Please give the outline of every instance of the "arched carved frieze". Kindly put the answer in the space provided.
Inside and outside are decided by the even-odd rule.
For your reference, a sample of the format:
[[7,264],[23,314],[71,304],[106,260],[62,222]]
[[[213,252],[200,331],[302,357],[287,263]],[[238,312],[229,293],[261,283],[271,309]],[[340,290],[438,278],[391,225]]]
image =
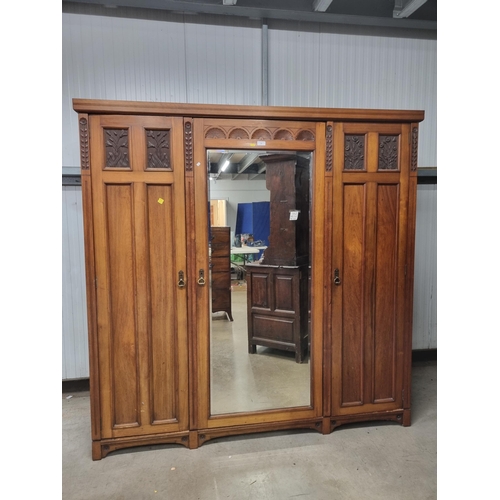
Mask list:
[[256,127],[236,126],[229,126],[224,124],[222,125],[207,125],[204,132],[205,139],[255,140],[260,141],[280,140],[291,141],[297,140],[304,141],[315,141],[315,135],[312,130],[303,128],[294,128],[275,126]]
[[315,140],[315,136],[313,132],[312,131],[307,129],[303,129],[298,132],[296,139],[302,141],[313,141]]
[[273,138],[275,140],[289,140],[287,141],[294,140],[294,139],[293,135],[291,131],[287,129],[279,129],[274,133]]
[[235,128],[230,131],[228,137],[230,139],[240,140],[244,140],[249,139],[249,135],[247,131],[240,127],[239,128]]
[[89,170],[89,143],[88,122],[86,118],[82,117],[79,121],[80,141],[81,168],[84,170]]
[[207,139],[226,139],[226,133],[221,129],[217,127],[210,127],[207,132],[206,130],[205,137]]
[[259,128],[252,133],[251,138],[256,140],[265,141],[272,140],[272,135],[270,131],[266,129],[260,128]]

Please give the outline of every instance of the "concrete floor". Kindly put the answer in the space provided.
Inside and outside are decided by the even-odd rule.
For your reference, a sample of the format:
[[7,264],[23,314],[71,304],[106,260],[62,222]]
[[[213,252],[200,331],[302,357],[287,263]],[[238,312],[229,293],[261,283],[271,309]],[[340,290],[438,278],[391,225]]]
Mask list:
[[247,294],[246,287],[234,286],[232,293],[232,314],[234,321],[229,321],[225,313],[213,315],[211,330],[211,415],[236,412],[245,412],[299,406],[306,406],[310,404],[310,365],[308,357],[304,363],[295,363],[295,353],[259,346],[255,354],[248,354],[247,303]]
[[66,400],[67,392],[62,394],[62,499],[67,500],[127,500],[156,499],[181,500],[262,500],[306,499],[317,500],[393,500],[425,500],[437,498],[437,477],[436,361],[414,363],[412,426],[405,428],[395,423],[353,424],[336,429],[332,434],[324,436],[313,431],[286,431],[224,438],[208,442],[197,450],[190,450],[178,445],[159,445],[117,451],[95,463],[91,459],[89,392],[71,392],[72,398]]

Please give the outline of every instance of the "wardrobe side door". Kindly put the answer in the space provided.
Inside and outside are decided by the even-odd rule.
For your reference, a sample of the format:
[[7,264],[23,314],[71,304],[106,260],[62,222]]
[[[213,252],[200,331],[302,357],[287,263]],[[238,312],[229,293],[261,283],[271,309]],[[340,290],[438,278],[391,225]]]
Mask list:
[[332,269],[332,416],[403,409],[405,326],[405,284],[406,276],[408,190],[410,145],[409,140],[409,124],[346,124],[338,123],[334,125],[333,222]]
[[182,120],[178,118],[106,115],[90,117],[90,141],[97,310],[99,393],[102,438],[134,436],[186,430],[188,426],[187,331],[187,303],[185,283],[186,255],[183,129]]

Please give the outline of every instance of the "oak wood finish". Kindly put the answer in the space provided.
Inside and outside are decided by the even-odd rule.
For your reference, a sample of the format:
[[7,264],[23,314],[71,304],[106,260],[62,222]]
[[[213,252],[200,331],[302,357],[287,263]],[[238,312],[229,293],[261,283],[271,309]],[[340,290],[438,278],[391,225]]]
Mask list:
[[[99,460],[115,449],[172,442],[195,448],[214,437],[284,429],[311,428],[327,434],[341,424],[382,419],[411,425],[411,343],[418,124],[425,117],[422,111],[226,106],[73,99],[80,129],[90,363],[92,459]],[[311,244],[310,327],[311,405],[246,413],[210,414],[210,287],[197,284],[199,269],[209,270],[208,239],[207,148],[312,152]],[[184,272],[184,286],[178,287],[179,271]]]
[[[197,364],[198,377],[197,416],[200,428],[209,429],[223,428],[229,433],[232,427],[244,425],[251,426],[260,424],[272,426],[279,422],[284,423],[299,419],[303,420],[320,417],[322,410],[321,372],[322,368],[322,309],[312,304],[312,331],[320,332],[311,341],[311,404],[307,406],[244,413],[215,415],[211,414],[209,397],[210,391],[210,368],[209,364],[210,354],[208,300],[203,291],[199,291],[197,302],[197,332],[196,341],[198,353]],[[224,138],[217,139],[204,137],[207,130],[219,129],[223,131],[234,130],[235,120],[200,119],[194,119],[194,129],[196,138],[202,132],[204,140],[195,140],[195,198],[199,204],[200,215],[196,219],[196,258],[200,266],[208,253],[205,243],[207,232],[207,217],[203,207],[208,206],[207,190],[207,149],[249,149],[248,140],[235,138],[230,139]],[[305,140],[266,140],[264,145],[258,146],[255,139],[250,150],[282,151],[284,147],[288,151],[312,151],[315,160],[324,161],[324,126],[321,122],[308,126],[314,133],[315,141]],[[317,265],[313,272],[313,283],[321,284],[323,273],[321,254],[322,248],[313,244],[313,258]],[[265,120],[259,129],[276,130],[285,128],[290,130],[303,130],[303,122],[289,122],[285,127],[283,121],[273,128],[273,122]],[[318,196],[310,209],[321,219],[325,207],[318,205],[324,201],[323,196]],[[312,238],[322,242],[322,229],[317,223],[314,227]],[[315,178],[318,186],[322,186],[322,173]],[[257,125],[253,121],[248,125],[248,129],[255,129]],[[240,120],[240,124],[246,123]]]
[[[334,158],[332,266],[339,271],[340,284],[333,286],[333,332],[332,357],[332,416],[403,409],[405,341],[405,289],[407,258],[407,215],[409,195],[408,188],[410,149],[410,127],[406,125],[368,124],[349,124],[335,123],[334,128]],[[381,133],[395,135],[399,146],[396,165],[397,174],[381,169],[379,139]],[[345,163],[352,143],[347,137],[363,137],[363,151],[356,151],[360,161]]]
[[[144,117],[90,116],[91,158],[91,183],[83,186],[85,200],[92,196],[92,207],[86,206],[86,224],[93,227],[93,244],[87,257],[88,269],[94,271],[94,277],[87,276],[96,289],[94,307],[97,312],[97,339],[96,352],[92,351],[93,364],[97,363],[99,388],[91,384],[92,400],[99,400],[100,419],[93,418],[93,437],[103,448],[105,439],[133,438],[188,430],[187,325],[187,295],[185,290],[177,287],[177,272],[186,268],[185,205],[182,139],[182,120],[176,118]],[[169,130],[173,135],[172,162],[168,168],[148,169],[147,130]],[[129,164],[125,167],[109,167],[107,151],[107,130],[127,130],[128,141],[120,146],[126,148]]]
[[171,103],[148,102],[144,101],[100,100],[74,98],[73,103],[73,109],[78,112],[93,114],[155,115],[176,116],[185,116],[203,118],[235,118],[241,120],[253,119],[266,120],[298,120],[318,122],[331,120],[347,122],[383,122],[400,123],[421,122],[424,118],[424,112],[411,110],[359,109],[268,106],[226,105]]

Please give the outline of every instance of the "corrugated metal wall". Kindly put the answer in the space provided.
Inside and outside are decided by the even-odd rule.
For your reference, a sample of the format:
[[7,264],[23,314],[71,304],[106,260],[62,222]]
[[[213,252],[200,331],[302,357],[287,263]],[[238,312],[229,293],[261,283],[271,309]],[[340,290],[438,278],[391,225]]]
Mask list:
[[318,26],[317,31],[306,30],[298,23],[286,23],[287,28],[279,23],[274,30],[269,27],[269,105],[347,108],[413,109],[425,110],[425,120],[421,123],[419,133],[419,153],[418,166],[423,167],[436,167],[437,63],[436,40],[408,39],[391,37],[352,35],[334,33],[329,25]]
[[417,213],[415,243],[414,301],[413,336],[413,349],[424,349],[437,348],[437,222],[437,185],[419,185],[417,191]]
[[[79,138],[76,113],[72,109],[72,98],[87,98],[262,105],[262,67],[261,62],[262,32],[261,21],[208,15],[184,16],[158,11],[154,20],[139,16],[132,8],[129,16],[117,17],[71,13],[62,13],[62,167],[79,166]],[[424,109],[427,117],[421,125],[419,141],[419,166],[436,166],[436,40],[429,40],[336,33],[330,26],[275,21],[269,25],[268,105],[408,109]],[[81,221],[81,207],[70,198],[71,189],[64,188],[63,209],[68,219],[63,231],[65,261],[63,271],[63,379],[88,377],[87,350],[83,271],[83,243],[75,228]],[[415,283],[415,346],[435,347],[435,309],[427,307],[431,299],[429,283],[436,283],[431,267],[419,263],[419,253],[416,265],[427,277]],[[417,247],[427,237],[427,252],[435,252],[435,238],[426,233],[435,218],[435,204],[428,198],[418,204],[418,222]],[[88,14],[103,11],[96,7],[80,6],[80,10]],[[428,209],[429,202],[432,211],[424,221],[421,211]]]
[[63,186],[62,195],[62,274],[63,278],[62,289],[62,378],[67,379],[87,378],[89,374],[88,361],[88,349],[86,303],[84,258],[82,200],[81,187],[73,186]]

